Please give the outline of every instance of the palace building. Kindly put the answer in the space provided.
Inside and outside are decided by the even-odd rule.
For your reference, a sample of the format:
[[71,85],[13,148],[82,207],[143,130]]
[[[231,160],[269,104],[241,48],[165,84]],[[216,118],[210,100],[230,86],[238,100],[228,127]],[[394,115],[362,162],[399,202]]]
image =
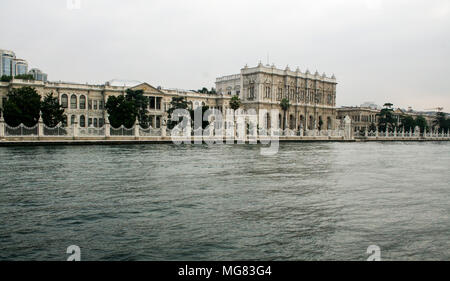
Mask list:
[[230,97],[222,97],[216,94],[207,94],[190,91],[175,89],[164,89],[156,88],[146,83],[142,83],[135,86],[113,86],[109,83],[99,85],[95,85],[61,82],[50,82],[13,79],[9,82],[0,82],[0,108],[2,109],[10,89],[28,86],[34,88],[43,97],[49,93],[51,93],[58,98],[60,103],[65,110],[66,120],[64,125],[71,125],[77,122],[81,128],[89,126],[98,127],[102,127],[107,117],[105,106],[109,96],[125,95],[127,89],[138,90],[143,90],[145,96],[149,97],[149,111],[151,122],[153,128],[160,128],[165,118],[167,118],[167,111],[173,96],[184,96],[193,109],[199,106],[208,106],[215,109],[227,110]]
[[[167,112],[173,97],[185,97],[192,109],[202,105],[225,113],[230,107],[229,102],[233,95],[238,95],[242,102],[241,108],[245,110],[254,109],[258,115],[261,110],[277,109],[280,113],[279,120],[279,127],[282,127],[282,116],[283,112],[280,105],[281,100],[285,98],[289,100],[290,106],[286,113],[285,127],[294,130],[306,129],[310,130],[317,129],[321,130],[336,129],[336,79],[325,75],[311,74],[307,71],[303,74],[299,69],[292,71],[287,67],[284,71],[271,66],[264,66],[260,64],[254,68],[244,67],[239,74],[216,78],[216,93],[202,93],[194,91],[154,87],[147,83],[119,86],[109,82],[99,85],[84,84],[64,82],[54,82],[31,80],[13,79],[9,82],[0,82],[0,107],[2,109],[8,93],[12,88],[19,88],[25,86],[33,87],[43,97],[50,93],[57,97],[65,112],[66,118],[65,125],[71,125],[76,122],[81,127],[102,127],[107,117],[105,106],[109,96],[125,95],[127,89],[142,90],[149,99],[149,113],[151,117],[151,124],[153,128],[160,128],[167,117]],[[264,126],[270,123],[270,116],[268,112]]]
[[[283,112],[280,103],[283,98],[288,99],[290,106],[286,114],[286,118],[285,123],[287,128],[294,130],[305,129],[311,130],[316,129],[324,130],[336,128],[336,80],[335,76],[328,77],[324,74],[320,75],[316,70],[315,74],[311,74],[308,70],[304,73],[298,69],[291,71],[288,66],[284,70],[278,69],[274,66],[260,64],[251,68],[246,66],[237,74],[216,78],[216,88],[219,95],[226,96],[239,95],[244,109],[254,109],[258,114],[261,109],[269,111],[273,109],[279,110],[280,114],[279,119],[281,128],[282,116]],[[266,124],[271,124],[269,113],[266,119]]]

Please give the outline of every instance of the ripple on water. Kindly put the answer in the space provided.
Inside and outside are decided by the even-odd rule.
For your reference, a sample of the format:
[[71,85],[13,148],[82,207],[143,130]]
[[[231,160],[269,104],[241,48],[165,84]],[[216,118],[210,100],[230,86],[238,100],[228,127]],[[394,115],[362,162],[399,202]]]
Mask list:
[[307,260],[342,259],[365,260],[367,247],[373,244],[380,245],[383,259],[401,260],[434,259],[450,260],[450,198],[448,165],[450,158],[450,145],[446,143],[291,143],[280,145],[280,152],[273,156],[261,156],[257,145],[224,145],[220,146],[190,145],[65,146],[53,147],[0,147],[2,182],[0,190],[0,260],[66,260],[66,247],[73,244],[81,246],[83,260]]

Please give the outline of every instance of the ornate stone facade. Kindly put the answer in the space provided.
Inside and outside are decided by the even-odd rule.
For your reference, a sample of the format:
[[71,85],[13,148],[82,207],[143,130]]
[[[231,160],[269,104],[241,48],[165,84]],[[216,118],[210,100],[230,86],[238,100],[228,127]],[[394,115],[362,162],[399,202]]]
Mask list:
[[[357,107],[345,106],[337,109],[338,119],[343,120],[347,115],[351,118],[353,130],[355,132],[369,130],[372,124],[375,126],[377,126],[379,120],[379,116],[380,110],[368,107],[360,106],[362,107],[356,106]],[[408,111],[404,111],[400,109],[396,109],[392,112],[397,123],[400,124],[401,116],[410,116],[414,118],[414,119],[420,116],[424,117],[426,121],[428,126],[432,127],[435,116],[423,113],[417,112]]]
[[60,104],[65,108],[66,124],[70,125],[76,122],[82,127],[92,126],[95,127],[102,127],[107,117],[105,106],[109,96],[113,96],[124,95],[128,88],[135,90],[143,90],[145,96],[149,97],[149,111],[153,128],[159,128],[166,117],[170,102],[174,96],[184,96],[193,108],[204,105],[217,109],[227,110],[230,97],[224,97],[214,94],[206,94],[176,89],[162,89],[156,88],[146,83],[143,83],[133,87],[117,86],[110,86],[108,83],[100,85],[79,84],[75,83],[32,81],[14,79],[10,82],[0,82],[0,108],[3,108],[3,104],[7,97],[7,93],[13,88],[19,88],[25,86],[33,87],[43,97],[49,93],[58,97]]
[[[227,96],[238,95],[242,101],[244,110],[255,109],[258,114],[260,110],[269,110],[276,109],[280,111],[280,127],[283,119],[281,115],[283,111],[280,105],[281,100],[285,98],[289,100],[290,106],[287,112],[285,121],[286,127],[293,130],[306,129],[310,130],[315,129],[335,129],[336,123],[336,80],[334,76],[328,78],[325,74],[319,75],[319,73],[312,74],[308,71],[302,73],[299,69],[292,71],[287,67],[283,70],[275,68],[275,66],[265,66],[260,63],[257,67],[250,68],[246,66],[241,70],[240,74],[231,75],[222,77],[216,79],[216,88],[219,95]],[[270,124],[267,119],[266,124]]]

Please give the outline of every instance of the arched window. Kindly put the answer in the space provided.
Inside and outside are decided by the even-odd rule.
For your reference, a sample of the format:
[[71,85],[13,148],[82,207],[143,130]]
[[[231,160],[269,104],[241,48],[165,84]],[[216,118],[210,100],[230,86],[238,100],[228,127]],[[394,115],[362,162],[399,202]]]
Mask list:
[[84,120],[86,120],[84,115],[81,115],[80,118],[80,127],[85,127],[86,125],[86,121]]
[[266,113],[266,129],[270,129],[271,128],[271,124],[270,113]]
[[94,118],[94,127],[98,127],[98,119],[96,118]]
[[86,109],[86,98],[83,94],[80,98],[80,109]]
[[327,129],[330,130],[332,129],[332,124],[331,117],[327,117]]
[[300,115],[299,119],[300,121],[299,128],[304,129],[305,127],[304,120],[305,122],[304,117],[303,115]]
[[75,123],[76,117],[77,116],[73,115],[71,117],[71,125],[73,125]]
[[290,117],[290,126],[289,126],[291,130],[294,130],[295,128],[295,120],[294,115],[291,114]]
[[161,124],[161,117],[160,116],[156,116],[156,125],[155,123],[156,127],[156,128],[160,128]]
[[68,120],[66,115],[63,115],[62,124],[63,127],[67,127],[67,122]]
[[70,103],[71,101],[71,105],[70,108],[73,109],[77,109],[77,99],[76,95],[72,95],[71,98]]
[[64,95],[61,95],[61,104],[62,108],[68,108],[68,96],[66,94],[62,94]]

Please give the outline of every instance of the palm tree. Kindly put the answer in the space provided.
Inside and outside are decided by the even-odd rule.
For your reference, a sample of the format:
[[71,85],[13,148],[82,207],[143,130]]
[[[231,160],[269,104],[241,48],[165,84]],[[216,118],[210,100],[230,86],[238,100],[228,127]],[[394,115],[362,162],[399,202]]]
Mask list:
[[284,118],[283,116],[284,121],[283,122],[283,130],[285,129],[286,123],[286,113],[290,106],[289,101],[288,99],[284,98],[283,98],[280,103],[280,105],[284,113]]
[[[233,113],[240,108],[241,104],[241,101],[238,95],[234,95],[231,99],[229,103],[229,104],[231,108],[234,112]],[[236,127],[236,122],[235,118],[233,118],[234,122],[233,123],[235,129]],[[235,131],[236,133],[236,128]]]

